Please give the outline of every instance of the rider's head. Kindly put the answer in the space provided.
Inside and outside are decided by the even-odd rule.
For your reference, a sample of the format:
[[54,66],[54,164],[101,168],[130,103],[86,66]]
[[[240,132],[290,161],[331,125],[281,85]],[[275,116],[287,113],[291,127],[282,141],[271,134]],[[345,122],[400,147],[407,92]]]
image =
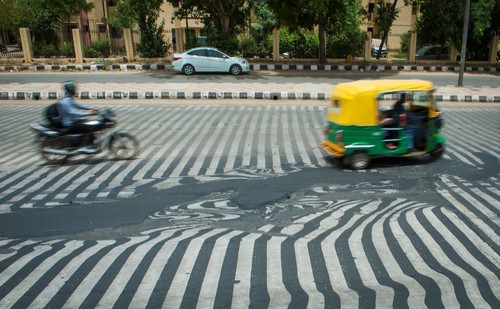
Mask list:
[[65,92],[70,94],[74,96],[76,93],[76,84],[72,81],[66,81],[65,83],[64,81],[63,87]]

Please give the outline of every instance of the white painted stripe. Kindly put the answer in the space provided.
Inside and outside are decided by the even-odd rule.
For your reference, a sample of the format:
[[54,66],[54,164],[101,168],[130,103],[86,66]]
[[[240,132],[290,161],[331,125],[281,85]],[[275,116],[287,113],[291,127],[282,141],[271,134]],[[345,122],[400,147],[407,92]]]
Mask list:
[[[311,162],[305,146],[305,142],[302,138],[302,134],[298,133],[293,137],[296,139],[298,147],[298,153],[299,153],[303,163],[306,165],[311,166],[312,164]],[[300,108],[293,106],[292,109],[293,113],[292,114],[292,127],[300,129],[305,127],[304,126],[300,124],[300,119],[299,121],[298,113],[300,113]]]
[[250,292],[252,276],[251,277],[252,271],[253,254],[255,242],[261,235],[254,233],[242,238],[239,249],[237,262],[237,266],[235,274],[235,282],[232,298],[232,308],[248,308],[250,303]]
[[283,278],[281,247],[282,242],[287,238],[274,236],[267,243],[267,289],[270,299],[269,308],[287,308],[291,301],[291,296],[284,285]]
[[[232,115],[231,111],[234,109],[229,107],[229,111],[219,109],[215,110],[214,115],[205,128],[202,135],[204,136],[204,145],[203,147],[197,156],[195,162],[191,166],[187,175],[190,176],[196,176],[206,174],[201,172],[204,162],[207,158],[212,147],[215,144],[218,137],[229,131],[224,125]],[[217,121],[218,125],[214,127],[212,124],[213,121]],[[218,120],[222,111],[223,116],[222,119]]]
[[361,241],[362,237],[367,225],[375,219],[378,213],[384,211],[384,209],[378,209],[378,206],[382,203],[380,200],[376,200],[363,207],[363,213],[365,213],[364,217],[368,216],[368,219],[365,220],[354,230],[349,238],[349,247],[363,284],[367,287],[374,290],[376,294],[376,299],[375,308],[388,308],[392,306],[394,298],[394,289],[381,285],[378,281],[377,277],[367,257],[367,253]]
[[199,114],[188,122],[183,124],[184,126],[175,139],[169,139],[169,150],[172,144],[177,146],[168,155],[163,158],[163,162],[153,174],[153,178],[163,178],[166,171],[172,163],[179,155],[182,151],[182,160],[177,165],[175,170],[171,173],[170,177],[177,177],[184,168],[184,166],[190,158],[190,153],[183,148],[187,145],[191,145],[196,142],[194,138],[198,133],[199,126],[205,124],[210,115],[207,111],[209,107],[205,107]]
[[[174,115],[174,116],[170,118],[163,113],[157,113],[160,117],[159,123],[167,123],[167,130],[153,130],[152,135],[150,128],[143,128],[144,132],[148,134],[146,141],[141,140],[141,144],[150,146],[141,151],[141,157],[143,157],[146,162],[140,170],[134,173],[133,178],[135,180],[139,180],[144,178],[146,173],[150,171],[152,167],[163,159],[167,150],[173,144],[175,140],[179,138],[177,131],[181,128],[184,130],[188,130],[189,126],[188,120],[191,112],[197,113],[197,109],[192,110],[186,106],[186,111],[182,113],[175,109],[176,110],[169,109],[167,114]],[[149,125],[150,125],[150,121],[144,121]],[[151,153],[155,153],[152,156]]]
[[174,277],[171,284],[162,307],[165,308],[180,308],[185,292],[190,293],[186,289],[200,251],[205,241],[209,238],[226,230],[224,229],[214,229],[192,240],[186,249],[186,253],[183,257]]
[[224,151],[228,144],[237,144],[238,141],[230,140],[231,133],[239,129],[239,122],[238,117],[236,113],[234,113],[234,106],[229,109],[231,112],[231,119],[226,121],[228,124],[228,126],[224,128],[220,142],[220,144],[216,145],[215,150],[211,157],[210,163],[205,173],[207,175],[215,175],[217,169],[221,163],[220,162],[224,155]]
[[[454,249],[456,254],[461,257],[461,259],[481,274],[489,283],[490,287],[497,298],[500,298],[500,286],[498,283],[498,279],[497,275],[486,267],[478,260],[476,255],[471,253],[463,244],[461,240],[456,237],[441,221],[430,209],[425,209],[424,212],[425,216],[450,245]],[[451,222],[455,224],[457,222],[464,222],[459,218],[457,217],[456,213],[445,208],[439,208],[439,211],[449,218],[454,218]],[[471,290],[467,289],[467,293],[472,292],[478,293],[477,280],[472,278],[466,285],[470,284],[474,284]],[[478,299],[480,303],[484,301],[480,293],[473,296]],[[474,243],[478,250],[484,252],[480,246],[483,243]],[[489,306],[483,304],[479,305],[475,304],[475,308],[485,308]],[[471,232],[469,228],[461,231],[462,233],[467,234]],[[500,263],[497,259],[497,267]]]
[[119,297],[124,291],[125,287],[135,271],[152,247],[170,237],[175,231],[165,231],[158,236],[136,247],[127,259],[120,269],[120,270],[102,297],[97,306],[99,308],[111,308],[115,304]]
[[[424,261],[419,253],[419,249],[414,247],[410,238],[401,227],[397,220],[391,220],[389,224],[393,233],[401,248],[405,252],[407,257],[417,272],[430,278],[437,284],[441,292],[442,300],[445,308],[459,308],[460,306],[455,294],[453,285],[449,278],[436,271],[429,266],[425,260]],[[411,238],[419,236],[416,232],[411,234]],[[408,215],[409,212],[414,212],[415,208],[410,211],[404,213]]]
[[[392,254],[389,246],[386,240],[386,236],[384,230],[384,223],[388,220],[395,220],[400,214],[400,212],[405,210],[413,204],[413,202],[409,202],[403,199],[397,199],[388,206],[394,208],[385,214],[378,220],[374,223],[372,233],[372,240],[379,256],[381,261],[382,261],[388,274],[391,279],[402,284],[407,288],[409,293],[408,298],[408,304],[410,308],[425,308],[425,291],[419,283],[412,277],[407,275],[403,272],[396,259]],[[379,298],[378,293],[376,298]]]
[[[269,118],[270,110],[270,106],[266,106],[263,114],[262,121],[260,127],[256,129],[254,133],[257,137],[257,146],[256,153],[257,159],[256,168],[262,170],[267,168],[266,160],[266,142],[267,138],[266,134]],[[272,149],[269,151],[272,152]]]
[[[470,203],[470,205],[474,207],[481,212],[490,220],[498,226],[500,223],[500,219],[497,215],[468,193],[453,183],[453,181],[449,178],[453,177],[457,182],[462,182],[463,180],[455,176],[443,175],[439,177],[447,187],[448,186],[451,190]],[[448,195],[444,196],[456,207],[471,219],[487,236],[491,238],[494,243],[500,243],[500,235],[494,230],[486,224],[485,225],[484,220],[478,217],[465,206],[453,198],[448,198]],[[438,191],[442,195],[447,193],[449,194],[447,190]]]
[[33,309],[46,307],[47,305],[55,296],[61,289],[69,278],[71,278],[79,269],[84,262],[102,249],[115,243],[113,239],[112,241],[100,241],[95,245],[87,249],[77,256],[72,259],[57,275],[46,287],[34,300],[30,305],[29,308],[33,308]]
[[283,132],[278,131],[278,125],[280,114],[283,112],[281,106],[277,106],[273,108],[271,120],[270,131],[270,137],[269,135],[271,149],[270,150],[272,159],[272,165],[271,167],[276,174],[285,174],[281,166],[282,163],[280,153],[283,153],[285,150],[281,148],[279,143],[278,134]]
[[44,243],[34,247],[32,252],[28,253],[29,254],[24,255],[17,260],[0,273],[1,274],[0,279],[0,287],[4,284],[13,276],[17,274],[24,266],[40,255],[52,249],[52,245]]
[[311,253],[308,246],[309,240],[308,238],[299,238],[294,244],[295,251],[295,255],[297,271],[297,275],[299,283],[302,288],[307,294],[309,299],[308,303],[310,307],[325,303],[325,298],[323,294],[319,292],[316,285],[316,281],[314,276],[313,267],[311,260]]
[[285,112],[281,115],[280,122],[282,129],[283,138],[284,150],[286,156],[286,160],[288,164],[295,164],[296,162],[294,155],[294,148],[293,148],[290,136],[292,133],[290,127],[290,122],[288,119],[288,115],[291,115],[291,108],[287,106]]
[[[417,232],[416,235],[418,235],[440,265],[446,269],[460,277],[464,286],[464,288],[469,298],[476,308],[486,308],[488,305],[481,296],[481,293],[478,288],[475,278],[451,261],[446,254],[435,240],[421,224],[418,220],[414,212],[410,212],[408,215],[408,220],[412,222],[411,227]],[[445,299],[455,297],[456,293],[453,289],[449,295],[444,294],[441,296]],[[430,216],[431,209],[423,209],[426,216]],[[431,223],[435,223],[434,222],[431,215]],[[452,253],[456,255],[456,251]]]
[[[79,241],[70,241],[65,244],[65,247],[59,250],[49,257],[44,260],[34,269],[30,272],[28,276],[13,288],[10,291],[0,302],[0,308],[5,308],[13,306],[17,300],[21,298],[42,276],[46,274],[48,270],[52,267],[61,259],[65,257],[70,254],[83,245],[83,242]],[[53,248],[50,247],[48,251]]]
[[336,242],[344,231],[352,226],[361,218],[366,215],[365,212],[370,212],[374,205],[371,201],[370,203],[361,207],[361,211],[352,216],[346,224],[340,229],[335,229],[322,241],[321,245],[325,260],[325,263],[332,286],[335,292],[339,295],[342,308],[343,307],[350,307],[354,308],[359,306],[359,295],[348,286],[344,273],[344,271],[335,249],[335,244]]
[[181,138],[180,141],[173,141],[178,143],[173,151],[166,157],[164,162],[157,171],[153,174],[153,178],[162,178],[165,172],[175,160],[181,157],[181,159],[169,176],[171,178],[179,177],[187,165],[188,161],[196,157],[195,151],[202,142],[205,137],[206,127],[213,115],[208,109],[207,111],[203,111],[203,117],[191,126],[188,125],[189,129],[189,133]]
[[218,238],[215,243],[208,263],[198,299],[198,307],[211,308],[215,308],[215,299],[219,282],[222,272],[222,267],[229,243],[231,239],[243,233],[242,231],[233,231],[219,238]]
[[200,230],[192,229],[183,231],[183,232],[180,236],[165,242],[161,249],[158,252],[150,265],[137,289],[131,302],[128,308],[143,308],[148,303],[156,285],[159,280],[163,270],[165,269],[169,259],[177,246],[181,241],[197,234]]
[[80,284],[75,289],[72,294],[63,306],[63,308],[71,309],[80,307],[85,299],[89,295],[96,284],[97,284],[104,274],[113,263],[120,254],[121,254],[127,249],[147,239],[147,235],[142,237],[136,237],[132,238],[127,242],[116,247],[109,251],[90,271]]
[[242,156],[242,166],[250,166],[250,163],[251,157],[254,152],[252,142],[253,144],[253,134],[256,134],[257,130],[256,123],[260,113],[261,113],[262,107],[259,106],[251,110],[252,116],[248,126],[246,126],[242,129],[244,129],[248,128],[247,134],[245,138],[243,151]]
[[248,123],[249,115],[245,106],[241,108],[240,113],[242,114],[238,121],[239,125],[236,128],[236,134],[234,138],[231,142],[231,147],[227,156],[226,163],[224,168],[224,172],[231,171],[236,167],[235,165],[236,157],[239,155],[238,150],[244,132],[245,124]]

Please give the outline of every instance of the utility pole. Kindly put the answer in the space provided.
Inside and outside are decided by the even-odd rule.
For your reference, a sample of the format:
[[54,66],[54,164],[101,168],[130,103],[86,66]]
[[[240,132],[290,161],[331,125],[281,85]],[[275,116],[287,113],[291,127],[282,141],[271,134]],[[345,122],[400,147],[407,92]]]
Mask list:
[[468,27],[469,18],[470,6],[470,0],[466,0],[465,10],[464,15],[464,24],[462,38],[462,43],[460,61],[460,69],[458,83],[458,87],[463,87],[463,82],[465,66],[466,50],[467,41]]

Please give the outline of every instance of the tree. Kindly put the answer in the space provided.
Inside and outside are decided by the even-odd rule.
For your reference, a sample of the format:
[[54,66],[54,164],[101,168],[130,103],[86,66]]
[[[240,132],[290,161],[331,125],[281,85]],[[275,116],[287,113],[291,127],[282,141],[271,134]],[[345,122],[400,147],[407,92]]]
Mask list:
[[[455,48],[459,49],[461,45],[464,13],[464,1],[458,0],[419,0],[421,14],[417,22],[417,28],[419,40],[424,44],[452,44]],[[487,52],[489,41],[493,35],[500,35],[500,2],[493,0],[472,0],[471,5],[467,47],[471,57],[483,57]]]
[[[333,25],[337,24],[347,17],[352,16],[349,12],[354,8],[359,8],[359,3],[355,0],[268,0],[269,6],[276,14],[279,25],[287,26],[291,29],[297,29],[301,28],[308,29],[312,29],[316,26],[318,27],[319,47],[319,64],[326,64],[326,34],[335,32]],[[350,30],[359,31],[359,22],[356,27]]]
[[163,57],[167,51],[169,46],[165,41],[163,35],[164,25],[164,21],[158,22],[159,14],[161,10],[161,6],[164,1],[162,0],[144,0],[140,1],[132,0],[120,0],[117,5],[111,19],[111,24],[126,27],[132,27],[135,23],[138,25],[141,37],[141,41],[137,44],[138,52],[144,57]]
[[378,52],[376,54],[376,58],[379,59],[382,53],[382,49],[386,44],[388,35],[389,35],[393,23],[397,18],[399,13],[399,9],[397,7],[398,0],[394,0],[393,4],[389,3],[384,3],[376,5],[377,11],[377,15],[374,20],[375,22],[383,32],[383,37],[382,35],[381,41]]
[[236,51],[238,47],[237,35],[243,32],[250,17],[250,10],[247,1],[243,0],[186,0],[182,1],[174,0],[166,0],[170,3],[181,3],[179,9],[175,12],[175,17],[182,19],[188,16],[202,20],[207,36],[207,40],[210,45],[220,48],[230,53]]

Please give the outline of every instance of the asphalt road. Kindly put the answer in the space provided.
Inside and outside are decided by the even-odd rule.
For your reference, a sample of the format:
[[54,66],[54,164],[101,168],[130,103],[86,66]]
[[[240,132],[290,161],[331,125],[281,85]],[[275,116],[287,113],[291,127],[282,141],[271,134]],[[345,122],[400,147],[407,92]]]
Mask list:
[[[154,72],[149,71],[115,72],[103,72],[87,71],[78,73],[72,72],[42,72],[24,73],[11,72],[0,73],[0,84],[18,83],[22,84],[35,83],[59,83],[62,79],[73,80],[78,83],[105,83],[109,82],[120,83],[181,83],[226,82],[251,84],[252,83],[291,83],[330,83],[334,84],[363,79],[410,79],[415,78],[428,80],[439,86],[457,85],[458,79],[458,73],[401,72],[342,72],[308,71],[256,71],[240,76],[234,76],[226,74],[199,74],[192,76],[187,76],[170,71]],[[464,77],[464,85],[475,87],[500,87],[500,74],[483,73],[466,73]]]
[[197,100],[178,103],[160,102],[112,103],[121,128],[133,133],[141,141],[141,153],[136,160],[116,161],[107,152],[90,157],[75,157],[63,166],[46,165],[39,156],[28,125],[40,118],[44,105],[28,102],[5,103],[0,106],[0,261],[0,308],[233,308],[303,308],[307,307],[390,308],[498,308],[500,303],[498,191],[500,141],[497,133],[500,104],[442,104],[446,120],[442,133],[447,139],[445,155],[441,159],[388,157],[375,159],[366,171],[348,170],[319,151],[326,110],[324,102],[287,102],[217,103]]

